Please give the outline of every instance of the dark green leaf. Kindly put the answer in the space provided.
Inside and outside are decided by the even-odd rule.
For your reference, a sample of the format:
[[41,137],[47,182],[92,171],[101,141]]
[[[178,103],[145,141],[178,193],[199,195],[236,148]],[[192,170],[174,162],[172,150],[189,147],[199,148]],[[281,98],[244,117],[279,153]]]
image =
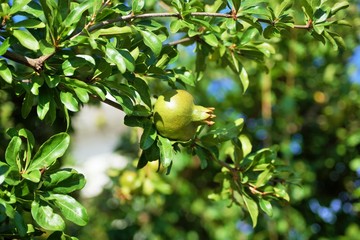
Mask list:
[[27,19],[17,22],[14,24],[12,26],[13,29],[24,28],[44,28],[46,26],[42,21],[35,19]]
[[205,169],[206,168],[208,164],[208,160],[212,160],[210,158],[211,153],[209,151],[202,147],[198,145],[197,145],[195,149],[195,152],[198,157],[199,157],[200,161],[200,165],[201,169]]
[[28,231],[28,227],[26,223],[25,224],[25,220],[22,216],[18,211],[15,211],[14,220],[15,225],[18,232],[20,236],[21,237],[25,237]]
[[74,170],[72,169],[61,169],[54,173],[52,173],[48,176],[47,177],[43,183],[43,185],[42,189],[56,193],[68,194],[81,189],[85,186],[85,180],[84,175],[80,174]]
[[21,114],[23,118],[26,118],[31,111],[32,108],[34,103],[34,95],[32,93],[28,92],[27,92],[25,96],[23,101],[21,110]]
[[144,129],[143,133],[140,140],[140,147],[144,150],[148,149],[155,141],[157,136],[157,132],[155,127],[151,120],[145,122],[143,127]]

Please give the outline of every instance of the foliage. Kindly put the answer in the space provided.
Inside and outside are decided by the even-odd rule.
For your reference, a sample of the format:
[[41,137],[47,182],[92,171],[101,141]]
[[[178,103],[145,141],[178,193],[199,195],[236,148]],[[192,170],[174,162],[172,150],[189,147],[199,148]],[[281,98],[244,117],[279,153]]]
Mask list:
[[[346,43],[336,31],[348,23],[337,16],[349,5],[345,0],[334,4],[330,1],[217,1],[161,1],[167,12],[159,11],[159,5],[154,1],[135,0],[130,2],[114,1],[31,1],[1,2],[0,21],[0,94],[4,99],[0,109],[7,108],[7,114],[1,114],[1,132],[10,136],[0,144],[1,170],[1,235],[8,238],[29,237],[47,231],[53,232],[47,239],[72,238],[64,233],[65,223],[60,213],[68,220],[82,226],[87,223],[88,217],[84,207],[68,194],[82,188],[85,184],[83,176],[72,169],[61,169],[58,158],[62,157],[69,144],[68,132],[71,128],[71,116],[85,104],[96,102],[105,102],[126,113],[125,122],[126,126],[144,129],[138,143],[142,153],[138,157],[136,173],[132,168],[128,181],[121,179],[116,193],[127,207],[134,194],[140,192],[165,205],[163,198],[171,202],[173,197],[191,195],[191,185],[187,191],[163,181],[163,176],[145,169],[155,163],[168,174],[168,181],[182,179],[181,174],[195,167],[208,171],[208,179],[199,179],[198,187],[205,186],[205,196],[218,201],[216,206],[221,209],[228,205],[237,205],[246,210],[254,228],[257,224],[260,211],[276,218],[279,214],[276,201],[282,203],[290,200],[288,184],[296,180],[286,162],[292,155],[281,147],[255,140],[253,131],[244,129],[244,118],[232,118],[220,110],[216,115],[221,119],[212,127],[201,127],[193,140],[184,142],[167,139],[157,133],[152,121],[152,105],[155,96],[170,88],[195,90],[205,84],[209,85],[209,71],[215,68],[231,70],[239,90],[244,93],[244,109],[251,108],[251,99],[260,92],[252,79],[260,79],[258,72],[276,79],[286,75],[289,83],[294,74],[284,66],[278,66],[287,63],[276,58],[283,54],[277,42],[289,39],[289,45],[301,44],[301,40],[312,42],[316,40],[333,47],[333,52],[343,51]],[[37,146],[32,133],[21,126],[31,123],[13,118],[12,106],[17,108],[22,118],[34,120],[38,126],[54,126],[64,130],[49,135],[41,146]],[[274,114],[286,114],[289,124],[300,120],[291,117],[294,101],[304,95],[288,90],[285,97],[274,106]],[[195,61],[191,64],[176,65],[181,62],[180,45],[195,45]],[[275,139],[285,129],[289,137],[297,131],[290,131],[292,125],[276,124],[274,131],[267,133]],[[207,200],[197,200],[199,205],[192,210],[193,217],[204,211]],[[308,33],[313,39],[291,39],[299,31]],[[359,136],[355,133],[347,143],[357,146]],[[306,56],[298,46],[295,53],[306,63]],[[343,140],[352,129],[346,129],[340,134]],[[352,167],[357,168],[358,158],[353,158]],[[321,91],[314,100],[322,102]],[[141,200],[134,199],[132,205],[141,204]],[[182,207],[188,208],[191,203],[185,202]],[[271,117],[262,112],[265,120]],[[216,190],[208,186],[216,183]],[[171,220],[171,213],[163,218]],[[281,160],[277,156],[277,151],[281,152]],[[315,148],[307,151],[310,155]],[[237,101],[227,101],[233,105]],[[162,234],[172,236],[172,232]],[[215,231],[208,227],[207,232]],[[280,86],[278,92],[284,91]]]

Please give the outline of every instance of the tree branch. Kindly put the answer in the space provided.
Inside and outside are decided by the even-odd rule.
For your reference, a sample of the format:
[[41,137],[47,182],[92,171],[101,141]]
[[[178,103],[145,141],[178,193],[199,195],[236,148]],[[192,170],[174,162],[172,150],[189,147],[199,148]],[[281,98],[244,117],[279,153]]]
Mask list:
[[48,59],[55,54],[55,52],[51,54],[44,55],[34,59],[35,58],[30,58],[11,51],[6,51],[2,56],[13,61],[20,63],[32,68],[36,71],[38,72],[42,70],[44,62]]

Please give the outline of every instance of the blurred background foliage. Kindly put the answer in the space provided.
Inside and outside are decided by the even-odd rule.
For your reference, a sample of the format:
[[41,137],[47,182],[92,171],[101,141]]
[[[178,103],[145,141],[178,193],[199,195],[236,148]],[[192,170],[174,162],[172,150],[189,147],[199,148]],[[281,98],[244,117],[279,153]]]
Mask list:
[[[229,202],[213,201],[207,197],[218,185],[212,180],[219,166],[211,164],[204,170],[200,170],[200,161],[185,154],[176,157],[170,176],[149,163],[143,170],[136,170],[138,151],[136,141],[129,135],[121,136],[116,151],[133,159],[125,169],[113,169],[108,172],[110,183],[98,197],[83,200],[91,219],[88,225],[82,228],[72,227],[73,235],[81,239],[264,239],[357,239],[360,234],[359,222],[360,202],[360,52],[359,42],[360,32],[360,1],[352,0],[348,9],[343,13],[353,26],[336,29],[346,42],[346,49],[336,51],[330,46],[316,41],[302,30],[293,30],[284,38],[274,40],[275,53],[267,61],[268,73],[251,61],[244,63],[250,77],[250,85],[246,93],[242,94],[241,85],[229,69],[222,69],[208,58],[204,79],[192,90],[198,104],[216,107],[218,126],[241,116],[245,118],[245,132],[253,144],[253,149],[271,146],[278,149],[279,158],[288,163],[300,181],[290,186],[290,204],[274,203],[274,213],[272,217],[262,215],[256,228],[252,230],[250,218],[238,208],[228,208]],[[37,138],[45,139],[56,131],[36,119],[24,122],[14,104],[16,97],[1,89],[0,94],[0,126],[4,129],[11,127],[16,123],[30,129],[42,129],[42,131],[33,131]],[[176,65],[193,68],[195,60],[194,46],[179,46],[180,55]],[[145,1],[149,10],[154,8],[155,1]],[[0,141],[9,141],[2,136]],[[5,149],[0,149],[1,157]],[[0,146],[7,146],[1,142]]]

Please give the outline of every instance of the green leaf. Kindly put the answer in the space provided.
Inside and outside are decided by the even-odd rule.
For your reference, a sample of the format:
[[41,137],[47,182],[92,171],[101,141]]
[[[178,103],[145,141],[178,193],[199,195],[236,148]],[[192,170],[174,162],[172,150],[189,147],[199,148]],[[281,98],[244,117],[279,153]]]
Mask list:
[[133,82],[131,83],[139,94],[141,98],[142,101],[149,107],[151,107],[151,99],[149,91],[149,87],[148,85],[143,79],[135,77],[133,80]]
[[71,11],[69,14],[62,23],[61,25],[65,28],[65,30],[62,34],[63,36],[71,34],[80,20],[84,12],[88,9],[93,6],[93,1],[83,1],[82,3],[77,6],[73,9]]
[[218,40],[214,34],[210,33],[211,34],[207,34],[203,36],[204,39],[206,43],[213,47],[217,47],[219,43]]
[[6,52],[10,46],[10,42],[9,38],[6,38],[2,43],[0,46],[0,56],[6,53]]
[[272,166],[270,165],[268,165],[264,171],[260,173],[255,184],[255,187],[259,188],[267,184],[270,179],[271,179],[273,175]]
[[341,2],[336,2],[332,8],[331,7],[330,14],[332,15],[336,14],[339,11],[348,7],[349,7],[349,3],[346,1],[339,1]]
[[277,5],[277,6],[275,10],[275,16],[278,17],[279,17],[284,14],[284,12],[291,8],[292,4],[293,4],[293,0],[285,0],[280,3],[282,4]]
[[266,200],[262,198],[260,198],[259,201],[259,205],[262,210],[269,216],[271,217],[273,214],[273,209],[271,204],[270,201]]
[[208,145],[209,146],[214,145],[218,145],[219,143],[227,141],[232,139],[233,138],[237,138],[240,134],[244,124],[244,119],[240,118],[222,128],[215,129],[210,131],[206,134],[204,135],[200,138],[204,145]]
[[162,49],[162,42],[159,37],[155,34],[151,32],[147,31],[144,31],[140,30],[140,32],[143,37],[145,45],[149,47],[156,56],[158,56],[160,53]]
[[249,27],[251,28],[246,29],[246,31],[241,35],[240,42],[241,45],[245,45],[246,43],[250,43],[249,42],[254,40],[254,39],[259,33],[257,29],[253,27]]
[[151,120],[145,122],[143,127],[144,129],[143,133],[141,136],[140,143],[140,147],[144,150],[148,149],[155,141],[157,136],[157,132],[155,127]]
[[47,91],[43,92],[42,91],[40,95],[39,93],[37,109],[37,114],[40,120],[43,120],[50,109],[50,103],[51,97]]
[[9,143],[5,153],[5,158],[7,163],[11,166],[15,168],[20,170],[17,162],[18,160],[18,156],[21,149],[22,142],[20,137],[16,136],[14,136]]
[[17,12],[21,10],[24,6],[28,4],[31,0],[14,0],[13,2],[13,6],[11,8],[9,13],[12,15]]
[[145,0],[133,0],[132,3],[132,10],[134,14],[141,12],[141,11],[143,8],[145,4]]
[[43,28],[47,25],[41,21],[36,19],[26,19],[15,23],[11,26],[13,29],[26,28],[33,28],[37,29],[39,28]]
[[61,216],[59,214],[55,213],[54,212],[53,208],[48,205],[43,201],[39,199],[37,199],[32,202],[31,207],[31,213],[33,218],[37,223],[41,227],[47,230],[56,231],[63,231],[65,228],[65,223]]
[[210,154],[211,154],[208,150],[198,145],[197,145],[195,149],[195,152],[198,157],[199,157],[200,161],[200,165],[201,169],[205,169],[207,167],[208,163],[208,158],[210,161],[209,157],[210,159]]
[[53,193],[58,193],[67,194],[82,189],[85,185],[85,180],[84,175],[80,174],[76,171],[72,169],[61,169],[54,173],[52,173],[46,177],[44,182],[43,183],[42,190],[49,191]]
[[165,168],[169,167],[172,163],[173,157],[174,159],[175,152],[174,152],[172,144],[170,140],[159,135],[158,134],[158,138],[159,140],[157,144],[159,148],[160,152],[160,159],[161,163]]
[[93,32],[92,35],[92,36],[97,37],[101,36],[105,36],[112,35],[110,36],[125,34],[131,34],[132,32],[132,28],[128,26],[121,26],[123,27],[115,26],[111,26],[113,27],[106,28],[102,28],[98,30]]
[[252,220],[253,226],[254,228],[257,224],[257,220],[259,212],[257,203],[250,197],[247,194],[243,193],[242,194],[242,195],[244,202]]
[[34,95],[32,93],[28,92],[27,92],[25,96],[23,101],[21,110],[21,114],[23,118],[26,118],[31,111],[32,108],[34,103]]
[[0,185],[4,182],[8,173],[10,169],[9,167],[6,163],[0,162]]
[[86,103],[88,102],[90,98],[87,90],[83,88],[75,88],[73,89],[76,95],[81,102]]
[[79,104],[77,100],[74,96],[73,93],[69,92],[61,92],[60,95],[61,102],[64,104],[67,109],[73,112],[75,112],[79,111]]
[[85,226],[88,222],[89,218],[86,209],[77,201],[72,197],[68,195],[60,194],[50,194],[50,196],[46,198],[53,201],[54,201],[55,206],[59,208],[63,216],[68,220],[80,226]]
[[241,69],[240,75],[240,79],[243,87],[243,93],[245,93],[249,85],[249,80],[247,72],[243,66]]
[[19,30],[20,29],[16,29],[12,31],[13,36],[18,39],[18,40],[22,46],[31,50],[36,51],[40,49],[40,47],[39,43],[35,38],[27,29],[23,29]]
[[127,66],[127,62],[126,64],[125,59],[115,47],[111,44],[107,44],[106,46],[105,53],[107,58],[105,59],[110,63],[111,63],[115,64],[121,73],[125,73]]
[[13,79],[12,78],[12,74],[10,70],[7,66],[7,64],[3,61],[0,60],[0,77],[6,82],[10,84],[11,84]]
[[14,221],[18,234],[19,232],[20,237],[24,237],[26,236],[28,231],[28,227],[22,215],[17,211],[15,211],[14,217]]
[[70,136],[66,133],[59,133],[55,135],[54,135],[41,145],[39,149],[32,160],[28,169],[28,171],[36,170],[53,165],[56,160],[64,154],[68,147],[70,143]]

